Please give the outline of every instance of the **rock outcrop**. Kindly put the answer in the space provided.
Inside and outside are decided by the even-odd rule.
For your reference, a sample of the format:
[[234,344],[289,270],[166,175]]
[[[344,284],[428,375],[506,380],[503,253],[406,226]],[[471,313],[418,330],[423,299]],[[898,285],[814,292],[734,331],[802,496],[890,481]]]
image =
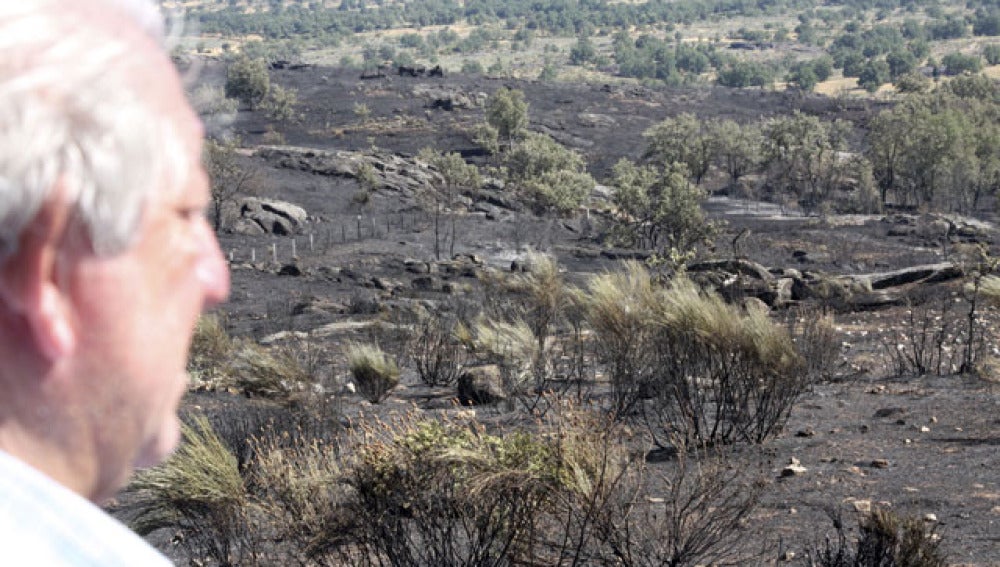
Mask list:
[[261,146],[255,153],[273,166],[308,172],[326,176],[357,178],[359,171],[365,165],[370,166],[376,177],[378,187],[407,194],[431,185],[439,185],[442,181],[440,174],[419,160],[387,152],[358,152],[335,150],[321,150],[310,148],[291,146]]

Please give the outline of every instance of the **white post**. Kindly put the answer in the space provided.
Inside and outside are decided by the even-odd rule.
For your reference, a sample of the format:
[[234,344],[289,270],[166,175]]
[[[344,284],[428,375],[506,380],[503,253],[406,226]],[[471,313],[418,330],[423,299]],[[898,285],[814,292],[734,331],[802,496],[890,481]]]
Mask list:
[[272,262],[277,263],[276,243],[272,243]]
[[294,238],[291,240],[292,254],[293,260],[297,255],[296,246],[296,242]]
[[255,248],[252,248],[251,251],[251,262],[254,263],[256,262],[256,253]]
[[229,262],[232,263],[234,258],[234,254],[233,250],[230,250],[229,255]]
[[314,238],[312,233],[310,233],[309,236],[309,248],[311,252],[314,251]]

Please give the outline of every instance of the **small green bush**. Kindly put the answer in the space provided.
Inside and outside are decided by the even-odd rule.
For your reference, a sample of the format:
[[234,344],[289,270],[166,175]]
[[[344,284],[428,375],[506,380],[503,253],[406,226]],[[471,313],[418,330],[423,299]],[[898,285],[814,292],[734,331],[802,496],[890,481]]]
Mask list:
[[391,359],[378,347],[373,345],[356,343],[348,343],[345,352],[349,368],[355,382],[358,393],[373,403],[379,403],[388,395],[389,391],[399,384],[400,370],[396,362]]

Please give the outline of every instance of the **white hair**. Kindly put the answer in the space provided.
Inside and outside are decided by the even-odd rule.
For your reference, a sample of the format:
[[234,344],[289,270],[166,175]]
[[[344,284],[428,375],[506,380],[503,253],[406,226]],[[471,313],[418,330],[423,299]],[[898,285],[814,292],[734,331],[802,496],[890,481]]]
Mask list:
[[168,182],[181,183],[190,166],[181,140],[168,120],[146,105],[125,71],[131,65],[141,65],[132,34],[116,34],[114,30],[81,23],[81,14],[90,14],[90,20],[117,10],[162,47],[165,41],[163,20],[157,7],[147,0],[1,0],[0,5],[0,261],[16,251],[22,233],[57,187],[64,187],[63,197],[72,205],[73,220],[85,230],[95,253],[109,255],[125,250],[135,237],[145,203],[154,192],[163,190]]

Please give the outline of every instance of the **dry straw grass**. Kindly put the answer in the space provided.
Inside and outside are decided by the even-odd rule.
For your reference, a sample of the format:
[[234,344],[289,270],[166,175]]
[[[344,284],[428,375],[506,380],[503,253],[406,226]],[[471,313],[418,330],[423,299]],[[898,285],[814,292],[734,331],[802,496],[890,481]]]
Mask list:
[[391,389],[398,385],[401,371],[396,363],[376,345],[351,342],[345,346],[345,355],[358,392],[372,403],[378,403],[385,399]]
[[592,280],[586,294],[588,319],[595,332],[598,352],[608,369],[615,413],[622,419],[640,413],[658,445],[669,446],[678,432],[685,442],[694,444],[745,441],[759,443],[782,427],[794,402],[808,384],[801,360],[787,331],[770,320],[766,312],[754,309],[744,312],[724,302],[718,295],[704,292],[686,278],[678,277],[667,286],[657,285],[645,269],[631,262],[622,273],[599,275]]
[[182,541],[193,556],[209,556],[223,566],[254,556],[253,545],[248,545],[246,536],[251,530],[250,523],[251,509],[249,495],[235,457],[216,435],[206,418],[198,416],[182,428],[183,441],[178,450],[161,466],[141,472],[135,478],[128,489],[133,492],[133,499],[127,508],[132,514],[131,526],[143,536],[161,528],[179,528],[187,535]]

